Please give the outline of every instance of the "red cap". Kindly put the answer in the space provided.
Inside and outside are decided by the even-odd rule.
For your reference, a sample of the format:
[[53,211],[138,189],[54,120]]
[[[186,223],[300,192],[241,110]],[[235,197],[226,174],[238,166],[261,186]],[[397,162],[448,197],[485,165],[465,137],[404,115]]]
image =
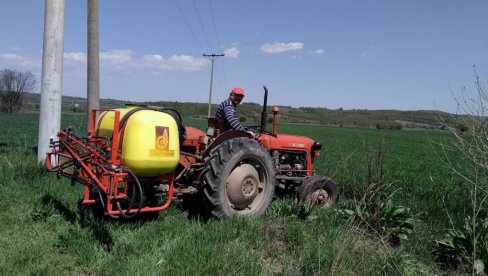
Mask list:
[[235,94],[242,95],[244,95],[244,91],[243,89],[239,87],[234,87],[236,88],[233,88],[231,92]]

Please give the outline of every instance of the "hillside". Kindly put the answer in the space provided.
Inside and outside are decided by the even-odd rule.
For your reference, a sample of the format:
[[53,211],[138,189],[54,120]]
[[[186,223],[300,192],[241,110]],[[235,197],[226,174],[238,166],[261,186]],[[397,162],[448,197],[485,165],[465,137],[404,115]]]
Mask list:
[[[303,107],[279,106],[280,110],[280,114],[279,119],[281,123],[314,124],[337,126],[347,126],[376,127],[380,125],[387,128],[424,128],[436,129],[441,127],[441,120],[451,123],[455,115],[448,113],[438,111],[426,110],[408,111],[388,110],[368,110],[357,109],[351,110]],[[140,104],[173,108],[179,111],[184,117],[199,118],[205,118],[208,111],[208,104],[204,103],[174,102],[158,101],[160,102],[144,102]],[[244,124],[252,124],[260,121],[262,109],[262,105],[254,103],[244,103],[238,107],[240,119]],[[62,97],[62,110],[65,112],[83,112],[86,108],[86,98],[66,96]],[[36,93],[27,93],[24,99],[24,111],[39,110],[40,94]],[[116,108],[132,102],[113,99],[101,99],[101,108]],[[271,120],[271,110],[272,106],[267,106],[268,120]],[[214,104],[211,109],[215,111],[218,105]]]

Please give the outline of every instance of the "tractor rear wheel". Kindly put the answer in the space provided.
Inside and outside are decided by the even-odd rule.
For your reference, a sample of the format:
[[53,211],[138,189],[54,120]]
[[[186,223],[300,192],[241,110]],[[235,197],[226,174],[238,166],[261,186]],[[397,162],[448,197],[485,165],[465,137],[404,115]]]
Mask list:
[[312,207],[319,206],[325,207],[329,207],[338,201],[339,193],[339,189],[337,185],[331,178],[324,176],[320,176],[312,176],[303,182],[299,190],[299,195],[300,201]]
[[244,215],[256,215],[264,213],[271,203],[274,195],[275,185],[275,170],[271,158],[269,154],[258,141],[243,137],[239,137],[224,142],[212,151],[206,165],[206,172],[203,178],[204,186],[203,191],[208,207],[210,213],[217,218],[229,217],[235,214]]

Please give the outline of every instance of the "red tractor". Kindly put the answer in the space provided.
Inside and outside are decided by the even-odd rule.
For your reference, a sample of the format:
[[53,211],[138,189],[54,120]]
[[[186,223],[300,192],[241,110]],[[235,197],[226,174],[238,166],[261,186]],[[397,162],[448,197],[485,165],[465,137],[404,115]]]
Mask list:
[[200,195],[209,213],[218,218],[228,217],[235,214],[252,215],[264,213],[271,203],[275,195],[275,188],[285,191],[297,192],[300,200],[312,205],[332,206],[338,199],[338,188],[335,182],[328,177],[315,175],[313,165],[322,147],[320,143],[307,137],[277,133],[277,121],[278,107],[273,108],[273,125],[271,133],[266,131],[268,90],[264,86],[265,94],[260,126],[252,127],[258,134],[258,139],[244,131],[223,131],[222,122],[209,118],[207,132],[193,127],[183,127],[181,117],[176,110],[142,106],[130,106],[123,109],[105,110],[92,110],[89,135],[79,138],[69,127],[57,134],[58,140],[51,139],[51,152],[47,153],[45,164],[48,170],[85,185],[83,204],[100,204],[106,215],[115,218],[129,218],[141,213],[162,211],[168,207],[175,196]]

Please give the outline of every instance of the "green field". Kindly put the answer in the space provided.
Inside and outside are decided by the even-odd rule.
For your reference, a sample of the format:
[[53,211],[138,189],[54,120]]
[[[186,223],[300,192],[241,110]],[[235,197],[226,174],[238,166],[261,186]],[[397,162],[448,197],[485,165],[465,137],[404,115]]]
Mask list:
[[[147,274],[266,275],[274,274],[295,275],[408,275],[459,274],[455,267],[448,267],[437,262],[433,253],[434,240],[440,239],[450,226],[449,221],[460,223],[464,218],[469,196],[462,187],[462,182],[443,165],[441,150],[435,143],[451,139],[447,132],[406,130],[398,131],[386,131],[373,129],[294,125],[279,125],[279,132],[305,135],[322,142],[324,147],[316,164],[316,173],[333,177],[341,188],[340,203],[331,209],[315,209],[310,211],[290,198],[277,199],[265,215],[258,217],[237,217],[221,220],[199,221],[191,216],[189,211],[176,202],[169,209],[158,216],[129,222],[120,222],[97,217],[88,209],[78,206],[83,187],[79,185],[72,186],[67,179],[56,180],[56,176],[36,166],[38,115],[0,115],[0,209],[0,274],[81,274],[85,275],[114,274],[134,275]],[[364,189],[367,174],[368,154],[379,148],[384,143],[384,161],[382,181],[385,185],[385,194],[391,195],[394,204],[409,207],[415,216],[415,228],[408,240],[394,245],[346,218],[339,211],[349,206]],[[70,123],[79,129],[83,128],[84,118],[74,115],[62,117],[62,127]],[[204,122],[194,119],[183,122],[189,125],[203,126]]]

